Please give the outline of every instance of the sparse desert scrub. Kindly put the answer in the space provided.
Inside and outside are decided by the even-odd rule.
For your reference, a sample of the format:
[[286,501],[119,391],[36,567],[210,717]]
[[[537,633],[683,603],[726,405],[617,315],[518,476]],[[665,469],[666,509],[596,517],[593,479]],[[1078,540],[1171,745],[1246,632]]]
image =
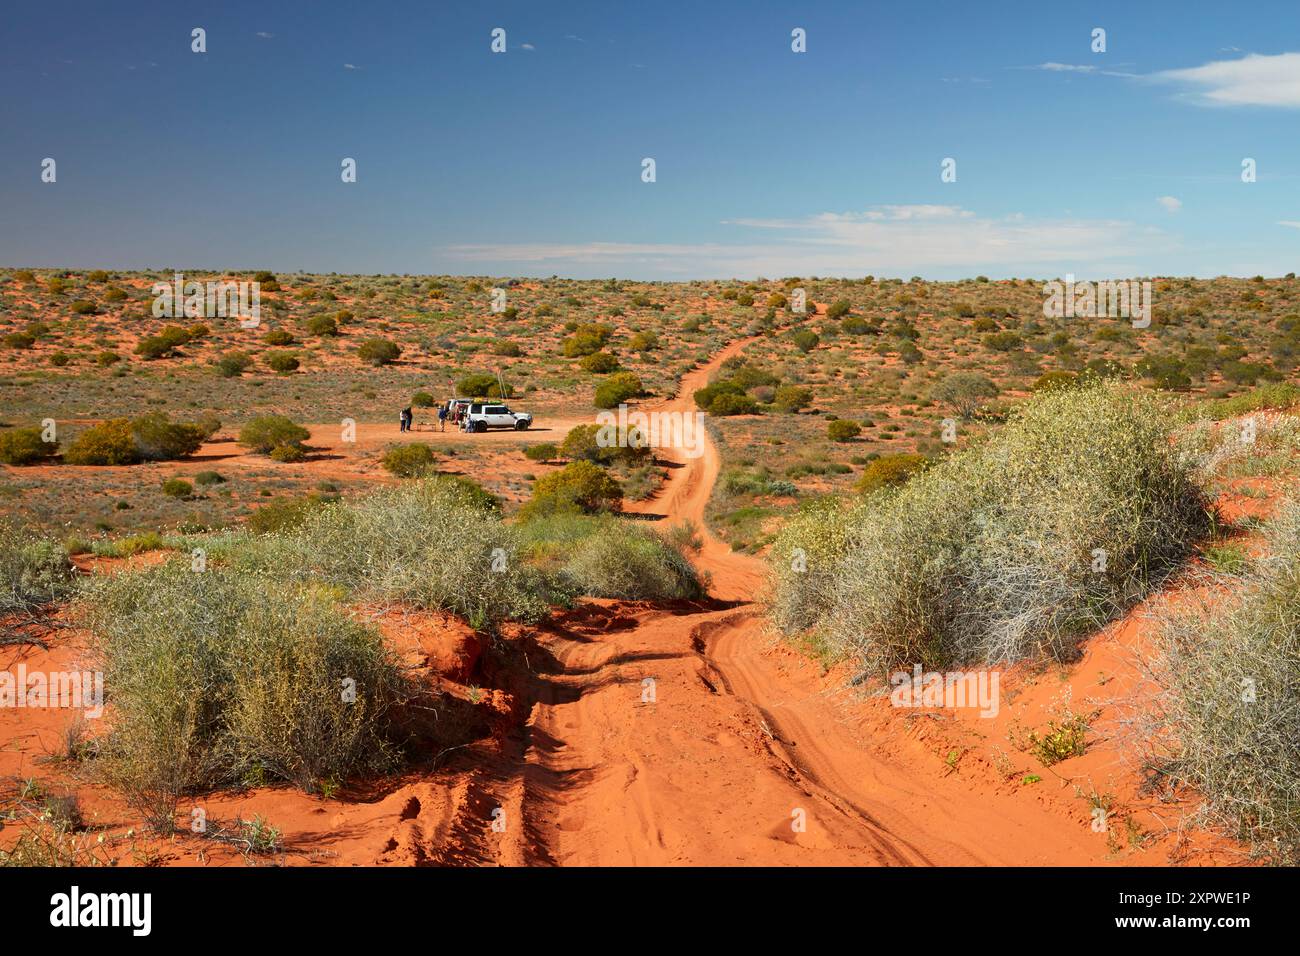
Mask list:
[[70,595],[74,586],[74,569],[63,548],[56,542],[46,539],[8,519],[0,519],[0,643],[30,621]]
[[1191,787],[1204,797],[1206,812],[1267,859],[1289,866],[1300,861],[1300,748],[1300,633],[1295,625],[1300,612],[1300,505],[1293,501],[1279,510],[1267,533],[1269,557],[1251,564],[1241,575],[1216,573],[1208,580],[1208,599],[1169,606],[1163,615],[1152,672],[1161,690],[1152,708],[1152,728],[1144,736],[1153,748],[1152,759],[1166,780]]
[[430,474],[434,471],[435,457],[428,445],[420,443],[411,443],[390,448],[385,453],[382,460],[383,467],[393,475],[405,478],[422,477]]
[[[809,624],[825,631],[832,645],[859,658],[865,671],[878,672],[919,663],[936,669],[955,664],[1004,663],[1031,656],[1067,657],[1078,639],[1134,602],[1173,569],[1211,525],[1207,503],[1168,441],[1168,410],[1160,399],[1120,386],[1096,386],[1041,395],[1020,408],[1008,424],[985,442],[947,458],[893,491],[878,491],[844,516],[845,530],[819,529],[816,517],[791,522],[781,534],[773,554],[778,622],[790,631]],[[810,588],[789,558],[799,547],[822,562],[817,571],[831,576]]]
[[481,626],[507,618],[538,620],[546,611],[546,587],[518,558],[518,530],[502,521],[492,499],[482,490],[446,476],[413,481],[398,488],[380,490],[353,502],[339,502],[309,512],[294,532],[259,539],[256,546],[231,556],[235,567],[286,577],[294,581],[318,581],[342,588],[362,600],[391,601],[450,610]]
[[530,558],[557,576],[559,589],[574,595],[641,600],[695,599],[704,596],[704,586],[682,548],[651,530],[635,526],[624,519],[612,516],[556,515],[529,522],[523,529],[524,549]]
[[409,694],[397,665],[374,630],[354,620],[324,591],[256,575],[213,570],[197,575],[186,558],[149,570],[97,578],[85,593],[85,619],[94,636],[96,657],[113,695],[109,731],[101,746],[104,777],[158,830],[170,832],[179,797],[228,784],[281,779],[311,791],[354,774],[389,769],[396,753],[386,715]]

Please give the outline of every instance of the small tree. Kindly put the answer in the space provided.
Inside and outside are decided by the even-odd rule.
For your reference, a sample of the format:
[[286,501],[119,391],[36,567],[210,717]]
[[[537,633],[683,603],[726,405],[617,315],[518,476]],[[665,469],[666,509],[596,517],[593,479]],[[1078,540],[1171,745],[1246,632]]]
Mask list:
[[976,412],[985,399],[995,397],[998,393],[998,388],[988,377],[976,372],[959,371],[950,374],[931,390],[930,397],[935,401],[948,406],[962,418],[968,418]]

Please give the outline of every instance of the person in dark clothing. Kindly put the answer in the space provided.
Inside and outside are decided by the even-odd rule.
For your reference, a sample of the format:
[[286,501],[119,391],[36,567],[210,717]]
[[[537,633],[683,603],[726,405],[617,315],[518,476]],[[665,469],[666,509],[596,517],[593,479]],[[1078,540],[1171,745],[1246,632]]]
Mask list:
[[413,417],[413,413],[412,408],[408,406],[401,411],[399,418],[401,432],[407,432],[411,430],[411,425]]
[[445,403],[439,407],[438,414],[439,430],[444,432],[448,412],[447,403]]

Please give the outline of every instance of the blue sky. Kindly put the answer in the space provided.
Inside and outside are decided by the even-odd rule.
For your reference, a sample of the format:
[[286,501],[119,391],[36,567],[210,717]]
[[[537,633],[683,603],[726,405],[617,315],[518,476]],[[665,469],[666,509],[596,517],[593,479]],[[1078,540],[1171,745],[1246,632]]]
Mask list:
[[[673,279],[801,275],[974,276],[1279,275],[1300,264],[1300,3],[1008,3],[575,2],[48,2],[8,6],[0,49],[0,264],[15,266],[210,268]],[[807,30],[807,53],[791,52],[791,29]],[[43,158],[57,160],[57,183],[40,182]],[[505,28],[508,52],[492,54],[490,32]],[[192,28],[206,29],[207,53],[191,52]],[[357,160],[357,183],[340,181],[343,158]],[[956,159],[956,182],[940,182],[940,161]],[[1241,182],[1241,161],[1256,160],[1257,182]],[[1106,53],[1091,51],[1093,28],[1106,29]],[[656,160],[656,182],[641,182],[644,157]]]

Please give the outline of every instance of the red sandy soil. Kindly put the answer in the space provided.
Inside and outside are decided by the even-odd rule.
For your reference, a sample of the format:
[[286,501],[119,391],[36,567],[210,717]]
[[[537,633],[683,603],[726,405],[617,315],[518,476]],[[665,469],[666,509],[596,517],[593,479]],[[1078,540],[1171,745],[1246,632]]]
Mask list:
[[[282,831],[286,851],[274,858],[252,857],[187,833],[167,841],[145,836],[117,797],[61,764],[40,763],[70,719],[64,711],[0,711],[0,777],[36,776],[79,797],[88,818],[110,835],[111,852],[121,863],[381,865],[1107,865],[1242,862],[1239,848],[1181,826],[1190,805],[1161,801],[1143,792],[1136,745],[1124,722],[1143,693],[1140,662],[1149,625],[1142,606],[1089,642],[1079,663],[1035,669],[1021,666],[1003,675],[1001,711],[991,720],[971,711],[893,709],[888,697],[849,687],[850,670],[824,668],[772,636],[761,610],[766,577],[761,560],[731,551],[705,531],[704,509],[721,463],[711,441],[702,457],[687,459],[674,449],[660,452],[676,465],[657,498],[629,509],[673,523],[692,519],[704,538],[697,565],[712,576],[712,599],[668,605],[589,600],[535,628],[515,628],[505,635],[529,663],[514,671],[493,664],[467,626],[448,615],[369,609],[392,642],[450,695],[481,711],[493,730],[477,742],[389,781],[324,800],[282,786],[215,795],[201,801],[210,819],[263,816]],[[1094,714],[1086,753],[1045,769],[1011,742],[1063,712]],[[30,668],[62,669],[77,657],[76,640],[56,640],[51,650],[6,648],[0,668],[25,657]],[[694,412],[690,396],[724,360],[748,343],[738,341],[686,376],[664,410]],[[1094,833],[1088,796],[1109,794],[1110,830]],[[359,428],[361,441],[397,438],[395,426]],[[313,428],[313,445],[329,441],[324,430]],[[483,441],[449,432],[438,439]]]

